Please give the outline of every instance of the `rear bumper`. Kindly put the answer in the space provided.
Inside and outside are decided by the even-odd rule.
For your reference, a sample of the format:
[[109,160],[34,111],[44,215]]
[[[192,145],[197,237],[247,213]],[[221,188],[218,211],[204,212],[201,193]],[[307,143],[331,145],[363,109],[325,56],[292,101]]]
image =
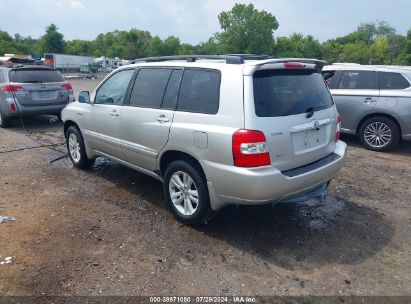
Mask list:
[[346,156],[347,145],[344,142],[338,141],[333,152],[336,156],[326,161],[320,160],[317,165],[311,164],[303,168],[282,172],[271,166],[255,168],[241,168],[208,162],[203,165],[207,176],[211,204],[213,209],[217,210],[226,205],[234,204],[251,205],[258,205],[284,201],[303,196],[325,185],[336,175],[343,164]]
[[34,106],[26,107],[28,106],[23,106],[17,103],[16,105],[17,107],[17,111],[12,112],[9,108],[5,114],[8,117],[28,116],[32,115],[49,114],[56,114],[61,112],[67,105],[67,104],[52,105],[42,106]]

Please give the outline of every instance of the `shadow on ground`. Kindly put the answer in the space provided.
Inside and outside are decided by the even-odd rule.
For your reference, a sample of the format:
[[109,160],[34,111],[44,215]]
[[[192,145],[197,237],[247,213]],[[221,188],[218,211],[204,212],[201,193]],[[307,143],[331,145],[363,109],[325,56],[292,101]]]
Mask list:
[[221,211],[212,222],[201,230],[236,247],[290,270],[298,268],[309,269],[328,264],[354,264],[359,263],[373,256],[385,246],[394,235],[394,228],[376,211],[329,195],[324,201],[313,200],[297,204],[278,204],[271,206],[247,207],[228,207]]
[[[340,198],[330,195],[323,201],[313,200],[297,204],[281,204],[250,207],[251,206],[231,206],[221,210],[211,222],[195,229],[199,232],[225,242],[243,251],[290,270],[297,269],[313,269],[320,266],[330,264],[354,264],[359,263],[373,256],[385,246],[394,235],[394,228],[386,221],[382,215],[373,209],[358,205]],[[114,164],[110,161],[100,158],[93,167],[95,174],[114,183],[115,188],[107,190],[102,189],[104,197],[111,197],[114,202],[119,195],[116,189],[123,189],[145,199],[150,205],[165,209],[169,212],[163,201],[162,184],[153,179],[121,165]],[[123,202],[119,199],[118,206],[133,211],[137,210],[132,203]]]

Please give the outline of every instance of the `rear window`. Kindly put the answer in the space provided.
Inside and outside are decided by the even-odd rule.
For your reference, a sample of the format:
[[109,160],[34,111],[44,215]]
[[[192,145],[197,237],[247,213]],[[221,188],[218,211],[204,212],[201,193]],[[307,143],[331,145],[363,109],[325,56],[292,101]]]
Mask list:
[[377,90],[378,88],[377,72],[371,71],[344,71],[339,82],[338,89],[352,89],[363,90],[361,89],[368,90]]
[[55,70],[48,70],[38,69],[36,70],[12,70],[10,74],[10,82],[23,83],[46,83],[63,82],[64,78],[61,73]]
[[324,82],[324,79],[321,74],[314,70],[302,70],[304,69],[295,70],[279,69],[281,70],[261,70],[256,72],[253,77],[255,110],[257,116],[262,117],[273,117],[293,115],[304,113],[312,109],[319,110],[325,109],[330,107],[334,104],[331,95]]
[[405,89],[410,87],[410,83],[400,74],[399,73],[387,72],[380,72],[380,89],[383,90],[394,90],[399,89],[397,90]]

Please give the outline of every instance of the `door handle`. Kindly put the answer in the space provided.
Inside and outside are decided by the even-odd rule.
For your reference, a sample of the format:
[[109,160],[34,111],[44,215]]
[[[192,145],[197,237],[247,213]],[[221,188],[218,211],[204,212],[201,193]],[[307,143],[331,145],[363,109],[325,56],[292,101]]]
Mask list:
[[116,112],[118,111],[114,110],[109,114],[114,117],[117,116],[121,116],[119,115],[121,114]]
[[170,121],[169,118],[168,119],[165,115],[161,115],[155,119],[157,120],[157,121],[161,123],[169,122]]
[[370,97],[368,97],[362,100],[363,102],[368,104],[371,103],[375,103],[376,101],[377,100]]

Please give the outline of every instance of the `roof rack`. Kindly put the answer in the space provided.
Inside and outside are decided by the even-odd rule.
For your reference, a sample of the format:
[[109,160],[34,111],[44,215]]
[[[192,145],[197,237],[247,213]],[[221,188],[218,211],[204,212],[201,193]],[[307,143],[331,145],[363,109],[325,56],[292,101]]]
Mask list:
[[188,62],[195,62],[199,59],[220,60],[225,60],[227,64],[242,64],[244,63],[244,59],[240,56],[226,55],[180,55],[176,56],[169,56],[151,57],[136,59],[130,62],[132,64],[140,62],[151,62],[174,61],[178,60],[180,61],[185,60]]

